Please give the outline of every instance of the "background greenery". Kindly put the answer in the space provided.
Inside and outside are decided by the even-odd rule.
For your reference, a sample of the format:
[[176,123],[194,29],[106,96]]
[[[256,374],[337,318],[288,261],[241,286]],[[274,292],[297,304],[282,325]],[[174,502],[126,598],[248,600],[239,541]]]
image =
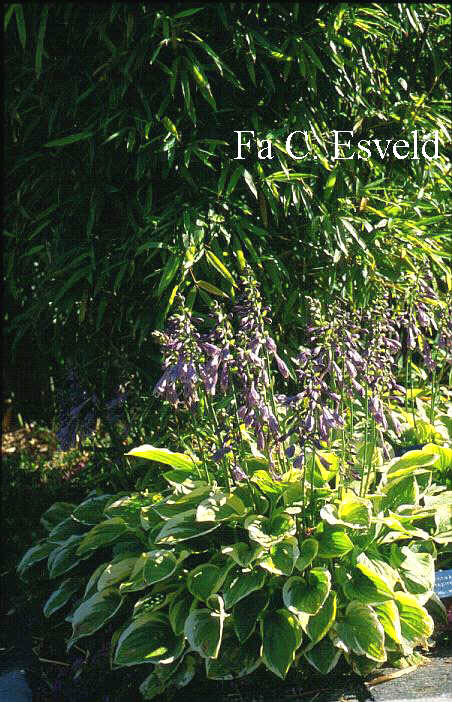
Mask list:
[[[189,291],[196,308],[208,294],[209,282],[233,295],[230,277],[246,258],[256,271],[273,312],[276,332],[289,347],[296,348],[306,291],[327,301],[332,292],[362,301],[380,281],[403,288],[403,271],[432,265],[441,279],[446,282],[445,247],[450,232],[448,199],[450,67],[450,8],[440,4],[259,3],[14,4],[6,5],[5,151],[7,180],[5,227],[5,303],[7,322],[5,342],[10,357],[4,380],[7,393],[15,395],[15,408],[26,417],[53,418],[55,394],[66,368],[75,363],[85,383],[105,399],[118,383],[130,379],[146,396],[158,369],[158,355],[149,333],[163,324],[177,289]],[[332,161],[331,130],[353,128],[360,138],[399,138],[416,129],[422,134],[440,130],[440,160]],[[245,161],[235,161],[235,129],[253,129],[259,137],[273,139],[274,160],[258,161],[256,149],[244,150]],[[294,162],[283,147],[288,132],[307,129],[317,160]]]

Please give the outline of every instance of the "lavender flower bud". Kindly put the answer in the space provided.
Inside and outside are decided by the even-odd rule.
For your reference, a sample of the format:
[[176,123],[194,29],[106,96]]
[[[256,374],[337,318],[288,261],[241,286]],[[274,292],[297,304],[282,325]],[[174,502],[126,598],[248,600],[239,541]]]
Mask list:
[[279,371],[284,378],[288,378],[289,374],[289,371],[284,361],[275,353],[274,355],[277,366]]
[[241,467],[234,463],[231,467],[231,473],[235,481],[238,482],[245,480],[247,477],[246,473],[245,473]]
[[309,433],[313,431],[314,429],[315,423],[314,418],[312,414],[308,414],[308,415],[304,421],[303,424],[305,428]]
[[265,341],[266,347],[269,352],[273,354],[277,354],[277,349],[275,341],[270,337],[268,336]]
[[286,454],[287,458],[291,458],[294,456],[295,452],[295,447],[292,443],[285,451],[285,456]]

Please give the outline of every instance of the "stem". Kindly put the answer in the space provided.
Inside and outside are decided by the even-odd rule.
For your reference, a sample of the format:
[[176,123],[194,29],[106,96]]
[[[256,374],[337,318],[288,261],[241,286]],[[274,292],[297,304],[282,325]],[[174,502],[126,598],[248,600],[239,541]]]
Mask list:
[[315,526],[315,506],[316,506],[314,486],[314,473],[315,461],[316,457],[315,448],[313,447],[312,463],[311,468],[311,516],[312,522],[311,526]]
[[303,444],[303,474],[301,483],[302,497],[302,513],[303,529],[306,530],[306,514],[305,493],[306,471],[306,448]]
[[366,454],[368,434],[368,423],[369,413],[368,390],[368,386],[366,382],[365,393],[365,406],[366,410],[365,423],[364,451],[364,458],[362,462],[362,469],[360,485],[360,497],[363,493],[364,482],[364,478],[366,463]]
[[[210,401],[206,392],[205,394],[206,402],[211,418],[212,418],[214,427],[217,433],[217,437],[220,438],[220,429],[218,421],[213,404]],[[225,481],[228,488],[230,491],[231,487],[229,473],[226,459],[223,456],[222,462],[224,473]]]

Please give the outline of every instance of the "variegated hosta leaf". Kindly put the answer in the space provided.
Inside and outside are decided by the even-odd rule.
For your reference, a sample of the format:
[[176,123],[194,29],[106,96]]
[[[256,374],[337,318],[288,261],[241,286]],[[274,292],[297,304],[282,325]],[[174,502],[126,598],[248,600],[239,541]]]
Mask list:
[[253,544],[242,542],[238,542],[231,545],[223,546],[221,549],[221,553],[231,558],[234,562],[243,567],[247,567],[258,558],[260,554],[264,552],[264,548],[258,544]]
[[270,517],[264,517],[260,515],[251,515],[245,520],[244,525],[248,530],[250,539],[267,548],[285,539],[286,537],[295,535],[296,525],[294,518],[288,514],[283,512]]
[[296,614],[316,614],[327,598],[331,588],[331,576],[328,570],[321,568],[315,568],[311,570],[306,579],[296,576],[289,578],[285,583],[283,589],[283,601],[288,610]]
[[109,588],[96,593],[79,605],[71,617],[73,632],[68,644],[68,649],[79,639],[93,634],[115,615],[122,603],[122,599],[118,591],[113,588]]
[[44,614],[47,618],[66,605],[71,598],[80,588],[83,582],[83,578],[67,578],[60,583],[55,591],[50,596],[46,602],[43,609]]
[[77,551],[77,555],[83,556],[96,549],[110,544],[115,541],[128,530],[127,524],[120,517],[116,517],[101,522],[92,528],[82,539]]
[[255,635],[243,646],[238,645],[235,637],[231,636],[223,639],[219,657],[215,659],[210,658],[206,659],[206,675],[208,679],[223,680],[230,680],[237,679],[250,674],[255,671],[261,662],[260,652],[261,642],[259,635]]
[[[198,566],[188,573],[186,580],[187,588],[194,597],[206,601],[210,596],[218,591],[223,583],[228,573],[228,569],[224,567],[223,568],[209,563],[205,563]],[[233,564],[229,564],[230,568]]]
[[373,606],[373,608],[376,613],[379,620],[383,626],[385,633],[397,644],[402,644],[402,637],[399,610],[394,600],[389,600]]
[[191,509],[180,514],[166,521],[154,540],[156,544],[173,544],[201,536],[210,532],[219,527],[221,523],[209,522],[196,522],[196,509]]
[[199,653],[202,658],[217,658],[221,644],[225,617],[224,608],[219,612],[208,609],[194,609],[189,615],[185,622],[184,629],[184,634],[193,650]]
[[229,609],[242,599],[251,593],[262,588],[266,579],[266,574],[255,570],[247,569],[237,569],[230,573],[224,586],[223,591],[224,603],[227,610]]
[[291,575],[299,555],[298,543],[295,537],[287,537],[286,539],[270,547],[268,557],[259,560],[259,566],[272,573],[278,575]]
[[280,609],[273,612],[268,612],[261,621],[262,653],[263,662],[270,671],[276,674],[279,678],[284,679],[295,657],[295,653],[301,644],[302,638],[302,632],[300,623],[296,616],[284,609]]
[[420,605],[416,597],[412,594],[400,592],[396,592],[394,599],[399,611],[401,630],[403,639],[411,648],[431,636],[434,626],[433,620],[424,607]]
[[167,615],[156,613],[134,619],[119,637],[114,658],[115,666],[130,666],[149,663],[171,663],[181,655],[184,647],[184,641],[182,636],[176,636],[172,630]]
[[316,614],[310,616],[307,622],[307,625],[303,627],[305,632],[309,637],[311,641],[304,649],[305,653],[315,646],[328,632],[334,623],[336,618],[337,604],[337,597],[335,592],[331,591],[325,601]]
[[269,602],[269,593],[264,588],[254,592],[248,597],[243,598],[234,605],[232,613],[233,617],[233,626],[238,639],[242,643],[246,641],[253,632],[258,622],[258,618],[267,607]]
[[299,556],[294,566],[301,572],[302,572],[309,566],[316,556],[318,552],[319,545],[317,541],[311,537],[300,542],[299,547]]
[[353,652],[359,655],[364,655],[370,659],[379,662],[384,662],[386,659],[386,654],[384,646],[384,629],[371,606],[356,601],[352,601],[348,605],[343,618],[335,622],[334,629],[337,639],[335,645],[340,644],[343,649],[347,652]]
[[125,454],[169,465],[175,468],[194,470],[199,459],[192,458],[185,454],[171,451],[165,448],[157,448],[147,444],[135,448]]
[[70,517],[76,505],[71,503],[62,502],[58,502],[53,504],[50,508],[45,511],[40,520],[44,528],[49,532],[57,526],[62,521]]
[[49,576],[51,579],[62,575],[76,567],[80,563],[80,559],[77,554],[78,549],[83,537],[79,535],[75,535],[70,537],[58,547],[53,550],[48,559],[48,566]]
[[56,545],[46,539],[43,539],[34,546],[31,547],[27,550],[17,566],[18,573],[22,576],[25,572],[35,564],[47,558],[52,551],[56,548]]
[[319,537],[318,541],[319,545],[318,556],[321,558],[338,558],[344,555],[353,549],[353,543],[343,527],[325,526],[323,532]]
[[99,591],[117,584],[128,578],[136,563],[137,559],[136,557],[124,558],[119,557],[105,567],[97,582],[97,589]]
[[105,506],[110,502],[113,496],[108,494],[104,494],[100,495],[95,495],[89,498],[76,507],[72,513],[73,518],[87,525],[94,525],[105,519],[104,510]]
[[433,591],[435,578],[434,559],[430,553],[422,552],[415,552],[408,546],[399,547],[396,543],[391,545],[391,564],[397,569],[401,576],[405,587],[411,594],[420,594]]
[[365,563],[357,563],[356,567],[352,570],[349,581],[343,584],[343,589],[344,593],[349,600],[356,600],[366,604],[376,604],[393,599],[394,594],[392,589],[388,585],[384,578],[377,574],[374,569],[370,568]]
[[324,675],[327,675],[337,664],[342,654],[342,650],[334,646],[331,640],[327,635],[321,641],[307,651],[304,655],[307,661],[319,672]]

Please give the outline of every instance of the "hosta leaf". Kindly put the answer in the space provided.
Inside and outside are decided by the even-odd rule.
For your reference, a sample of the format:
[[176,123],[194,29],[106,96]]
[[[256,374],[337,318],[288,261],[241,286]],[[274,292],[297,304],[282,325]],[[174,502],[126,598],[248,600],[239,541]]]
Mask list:
[[433,633],[434,624],[432,619],[425,608],[421,606],[415,596],[408,593],[396,592],[394,598],[399,611],[400,621],[402,636],[406,642],[412,646],[416,645],[421,641],[429,637]]
[[420,450],[412,450],[407,452],[400,458],[394,459],[388,470],[388,477],[392,477],[393,474],[402,469],[429,466],[433,466],[439,457],[438,453],[431,452]]
[[264,559],[259,561],[259,565],[270,572],[279,575],[291,575],[299,555],[298,543],[295,537],[287,537],[286,539],[270,547],[269,556]]
[[254,630],[258,620],[258,617],[267,606],[269,601],[269,593],[262,589],[255,592],[252,596],[241,599],[233,608],[233,621],[234,629],[238,639],[242,643],[247,640]]
[[78,640],[83,637],[91,635],[99,629],[110,619],[116,614],[122,603],[122,599],[117,589],[111,588],[96,593],[79,605],[71,617],[73,632],[68,644],[68,649]]
[[315,568],[311,570],[306,579],[296,576],[289,578],[284,585],[283,590],[283,601],[288,610],[296,614],[316,614],[327,598],[331,588],[331,576],[328,570],[321,568]]
[[336,593],[331,591],[323,604],[319,610],[315,615],[310,616],[305,630],[311,641],[305,649],[305,653],[312,648],[325,636],[335,621],[337,608],[337,600]]
[[253,544],[242,542],[238,542],[234,544],[222,547],[221,552],[225,555],[231,558],[239,565],[243,567],[248,567],[250,563],[254,561],[264,550],[264,548],[257,544]]
[[162,528],[155,538],[155,543],[160,544],[169,544],[176,543],[201,536],[210,532],[219,527],[221,523],[211,522],[196,522],[196,510],[192,509],[184,512],[166,521]]
[[346,651],[350,651],[359,655],[363,655],[372,660],[383,663],[386,659],[386,654],[384,646],[384,630],[375,613],[370,606],[356,601],[351,601],[347,607],[344,618],[340,621],[336,621],[335,627],[335,632],[339,640],[343,645]]
[[375,605],[373,608],[376,613],[379,620],[383,626],[385,633],[395,642],[399,644],[402,642],[401,626],[398,608],[394,600],[388,600],[388,601]]
[[391,480],[383,489],[386,496],[383,502],[383,508],[390,510],[394,510],[401,505],[417,505],[419,501],[419,488],[415,478],[413,475],[406,475]]
[[254,591],[262,588],[266,579],[266,574],[254,571],[247,571],[241,570],[232,577],[223,590],[224,603],[227,610],[249,594]]
[[49,509],[45,511],[40,520],[44,528],[49,532],[61,522],[70,517],[76,505],[71,503],[61,502],[56,502]]
[[156,613],[134,619],[119,637],[114,658],[115,665],[122,666],[130,666],[149,663],[171,663],[181,655],[184,647],[183,637],[175,635],[170,626],[167,615]]
[[317,670],[323,675],[327,675],[337,664],[342,653],[342,651],[333,645],[333,644],[329,637],[325,637],[311,649],[304,654],[307,661]]
[[62,575],[71,570],[79,564],[80,560],[77,556],[77,551],[83,537],[75,535],[70,537],[58,547],[54,549],[49,556],[48,563],[49,578],[54,578]]
[[261,664],[260,651],[260,638],[256,636],[248,640],[246,646],[237,645],[237,641],[231,635],[228,638],[224,639],[221,645],[221,655],[216,659],[206,659],[206,675],[208,679],[223,680],[230,680],[237,679],[250,674]]
[[185,469],[188,471],[192,471],[196,466],[195,460],[185,454],[174,452],[164,448],[157,448],[150,445],[143,445],[133,449],[124,455],[130,455],[151,460],[171,466],[175,468]]
[[351,580],[343,585],[343,589],[344,593],[349,600],[356,600],[365,604],[377,604],[392,599],[394,594],[383,578],[378,575],[375,571],[369,568],[364,563],[358,563],[351,573]]
[[83,534],[87,531],[87,526],[79,522],[70,517],[57,524],[51,531],[48,536],[49,543],[60,544],[65,541],[71,536]]
[[228,572],[215,565],[207,563],[200,565],[187,574],[186,582],[187,588],[194,597],[206,601],[212,594],[217,592],[221,586]]
[[229,495],[221,493],[217,493],[206,498],[198,505],[196,512],[196,521],[201,522],[217,522],[226,520],[244,515],[247,511],[245,506],[238,496],[233,494]]
[[415,552],[407,546],[400,547],[392,543],[391,550],[391,564],[402,576],[406,589],[413,594],[419,594],[433,591],[435,578],[434,559],[429,553]]
[[169,607],[169,620],[172,628],[175,634],[179,635],[183,633],[186,620],[187,619],[194,601],[195,601],[192,596],[184,591],[184,592],[174,598]]
[[115,541],[128,530],[126,523],[120,517],[116,517],[104,521],[96,525],[83,537],[77,551],[77,555],[82,556],[98,548],[102,547]]
[[319,546],[318,542],[314,538],[309,538],[302,541],[299,546],[300,553],[298,558],[294,566],[301,572],[305,570],[309,566],[316,556],[318,552]]
[[69,578],[62,581],[54,592],[50,596],[46,602],[43,609],[44,615],[48,617],[55,612],[62,608],[80,588],[83,582],[83,578]]
[[72,515],[74,519],[87,525],[94,525],[105,519],[104,509],[108,502],[112,500],[112,495],[106,494],[93,496],[83,502],[73,511]]
[[279,678],[284,679],[291,665],[294,660],[296,651],[301,644],[302,638],[301,626],[296,617],[285,609],[280,609],[273,612],[267,613],[261,622],[262,652],[263,662],[270,671],[276,674]]
[[33,566],[34,564],[43,560],[48,557],[51,552],[55,549],[55,544],[45,539],[28,549],[20,561],[17,567],[18,573],[22,576],[26,570]]
[[344,555],[353,549],[353,543],[345,531],[341,528],[329,527],[325,526],[324,531],[319,538],[319,545],[318,556],[321,558],[338,558]]
[[338,507],[338,518],[345,523],[357,528],[366,528],[370,525],[371,513],[371,505],[370,501],[363,498],[360,498],[349,491],[341,501]]
[[223,629],[224,617],[225,619],[224,611],[220,612],[214,612],[207,609],[196,609],[191,612],[186,620],[184,627],[184,634],[193,650],[198,652],[201,657],[206,658],[217,658],[221,644]]
[[177,568],[178,562],[177,558],[171,551],[163,550],[152,550],[146,554],[146,559],[143,565],[143,569],[142,576],[147,585],[150,585],[163,580],[171,576]]
[[119,560],[118,562],[113,562],[107,565],[101,574],[97,582],[97,587],[98,591],[108,588],[126,579],[132,571],[136,563],[137,559],[136,557],[132,557]]
[[274,515],[271,519],[260,515],[251,515],[245,520],[244,525],[248,530],[250,539],[267,548],[277,543],[294,534],[296,530],[296,526],[294,518],[290,515],[283,513]]

